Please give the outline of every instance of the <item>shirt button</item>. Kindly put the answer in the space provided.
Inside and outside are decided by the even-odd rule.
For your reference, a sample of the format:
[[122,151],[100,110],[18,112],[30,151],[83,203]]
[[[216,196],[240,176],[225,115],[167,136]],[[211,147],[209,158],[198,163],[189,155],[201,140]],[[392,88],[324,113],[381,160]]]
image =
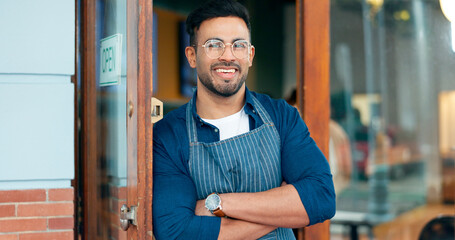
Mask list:
[[253,109],[252,112],[255,113],[257,112]]
[[218,132],[218,129],[214,129],[215,132]]

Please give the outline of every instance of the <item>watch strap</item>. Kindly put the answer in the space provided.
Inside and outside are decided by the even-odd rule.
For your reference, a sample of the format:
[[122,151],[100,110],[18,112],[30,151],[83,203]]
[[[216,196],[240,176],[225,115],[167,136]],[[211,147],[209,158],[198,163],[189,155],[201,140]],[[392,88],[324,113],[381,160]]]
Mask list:
[[225,217],[226,215],[222,210],[220,206],[219,208],[218,208],[212,211],[214,212],[212,212],[215,216],[220,217]]

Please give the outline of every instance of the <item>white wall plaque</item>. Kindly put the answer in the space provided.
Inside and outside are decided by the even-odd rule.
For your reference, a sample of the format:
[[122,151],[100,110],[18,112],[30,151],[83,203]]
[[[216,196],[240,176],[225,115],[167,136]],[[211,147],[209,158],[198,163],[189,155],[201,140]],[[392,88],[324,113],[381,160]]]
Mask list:
[[122,38],[122,34],[116,34],[100,40],[100,86],[119,85],[121,80],[121,72]]

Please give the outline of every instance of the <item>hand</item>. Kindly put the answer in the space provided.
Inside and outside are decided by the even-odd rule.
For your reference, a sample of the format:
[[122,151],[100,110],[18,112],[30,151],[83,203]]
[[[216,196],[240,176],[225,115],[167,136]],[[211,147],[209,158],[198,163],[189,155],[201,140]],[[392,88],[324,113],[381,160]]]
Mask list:
[[205,206],[205,199],[201,200],[198,200],[196,204],[195,213],[195,215],[200,216],[214,216]]

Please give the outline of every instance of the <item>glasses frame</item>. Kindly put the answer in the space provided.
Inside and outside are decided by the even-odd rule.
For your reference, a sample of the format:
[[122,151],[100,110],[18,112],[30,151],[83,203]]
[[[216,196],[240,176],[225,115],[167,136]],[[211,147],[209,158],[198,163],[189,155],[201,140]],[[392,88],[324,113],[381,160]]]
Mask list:
[[[205,43],[201,45],[202,44],[197,45],[193,45],[193,47],[200,46],[204,48],[204,51],[208,58],[209,57],[211,59],[217,59],[221,57],[225,52],[227,44],[228,45],[230,45],[231,52],[235,58],[236,57],[238,59],[248,59],[251,53],[251,49],[255,47],[249,42],[250,41],[239,39],[241,40],[237,40],[232,43],[224,43],[223,41],[216,39],[210,39],[205,42]],[[215,58],[210,57],[208,53],[207,43],[211,41],[216,41],[221,43],[223,48],[223,50],[219,56]],[[234,49],[233,47],[236,42],[246,42],[248,45],[248,53],[246,57],[242,58],[237,57],[235,53],[234,54]]]

